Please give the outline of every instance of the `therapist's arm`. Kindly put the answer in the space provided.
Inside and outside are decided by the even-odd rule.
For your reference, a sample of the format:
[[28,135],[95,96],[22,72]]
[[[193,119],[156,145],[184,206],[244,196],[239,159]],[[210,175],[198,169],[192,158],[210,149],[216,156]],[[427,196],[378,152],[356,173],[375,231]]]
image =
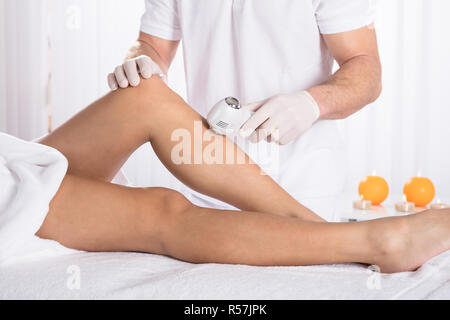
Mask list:
[[120,88],[127,88],[128,86],[137,87],[141,82],[141,77],[147,79],[155,74],[160,75],[167,84],[167,73],[179,45],[179,41],[173,41],[167,40],[141,32],[137,41],[128,51],[124,62],[116,67],[113,72],[108,75],[107,79],[110,89],[114,91]]
[[151,59],[159,65],[165,74],[167,74],[169,68],[176,54],[180,41],[173,41],[160,38],[147,34],[143,32],[140,32],[138,39],[135,44],[131,47],[127,53],[126,59],[131,59],[143,55],[149,56]]
[[319,105],[320,113],[320,120],[325,120],[344,119],[358,111],[368,104],[373,102],[380,96],[382,88],[382,71],[377,42],[376,32],[373,25],[359,29],[343,33],[322,35],[331,53],[341,68],[327,81],[307,90],[313,97]]

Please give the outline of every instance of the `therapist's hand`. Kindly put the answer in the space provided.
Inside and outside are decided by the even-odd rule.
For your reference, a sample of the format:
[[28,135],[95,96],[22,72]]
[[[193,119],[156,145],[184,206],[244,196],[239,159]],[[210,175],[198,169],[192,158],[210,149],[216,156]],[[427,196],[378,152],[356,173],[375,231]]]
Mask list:
[[249,138],[250,141],[256,143],[265,139],[270,142],[273,141],[282,145],[286,145],[299,137],[309,129],[320,118],[320,110],[318,105],[312,96],[306,91],[291,93],[293,94],[278,95],[263,101],[246,105],[243,108],[256,112],[241,128],[240,134],[245,138]]
[[126,60],[122,65],[117,66],[114,72],[108,75],[108,85],[113,92],[119,88],[126,88],[130,86],[136,87],[140,84],[141,78],[147,79],[154,75],[160,75],[167,85],[167,78],[158,64],[154,62],[151,58],[145,55],[141,55],[141,56],[131,59]]

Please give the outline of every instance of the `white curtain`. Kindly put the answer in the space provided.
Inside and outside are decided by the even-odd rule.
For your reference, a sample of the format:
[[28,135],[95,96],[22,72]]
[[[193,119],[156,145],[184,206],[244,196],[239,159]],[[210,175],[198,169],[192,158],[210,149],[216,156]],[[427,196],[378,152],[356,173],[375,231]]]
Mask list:
[[[450,117],[450,43],[448,33],[450,29],[450,1],[446,0],[376,0],[377,19],[376,23],[384,71],[384,91],[379,101],[341,123],[342,134],[348,145],[348,179],[345,190],[355,193],[358,181],[374,170],[389,181],[393,194],[401,194],[402,183],[419,171],[433,180],[441,198],[450,200],[450,169],[449,163]],[[136,37],[144,0],[0,0],[0,129],[27,139],[35,138],[47,130],[47,111],[50,106],[54,128],[59,125],[80,109],[107,91],[106,76],[123,57],[127,49]],[[179,184],[158,161],[149,146],[144,146],[126,163],[125,170],[135,184],[145,186],[157,185],[176,188]],[[185,97],[185,88],[182,56],[179,51],[169,76],[171,87]],[[46,98],[48,73],[52,74],[50,96]],[[47,34],[52,48],[47,45]]]
[[47,15],[45,2],[38,0],[0,0],[0,130],[5,131],[25,139],[31,139],[45,133],[47,128],[47,120],[46,116],[48,71],[47,58]]
[[346,187],[348,191],[355,192],[359,180],[373,171],[387,179],[391,187],[391,193],[400,195],[404,184],[409,177],[414,176],[419,172],[433,180],[440,198],[450,199],[450,128],[449,124],[450,114],[450,38],[447,34],[450,30],[450,20],[447,15],[450,10],[450,0],[379,0],[376,7],[377,11],[376,24],[384,73],[383,77],[384,87],[382,95],[378,101],[342,123],[343,134],[348,146],[348,169],[349,175]]

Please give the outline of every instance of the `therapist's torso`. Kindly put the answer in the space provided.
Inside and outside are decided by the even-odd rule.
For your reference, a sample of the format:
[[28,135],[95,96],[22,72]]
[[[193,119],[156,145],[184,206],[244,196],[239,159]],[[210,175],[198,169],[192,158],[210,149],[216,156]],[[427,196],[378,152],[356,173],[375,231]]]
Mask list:
[[[321,33],[332,33],[364,26],[368,23],[367,1],[362,0],[170,0],[147,0],[147,11],[142,20],[141,31],[170,40],[183,40],[188,100],[191,106],[205,117],[216,102],[228,96],[235,96],[244,104],[265,99],[274,95],[306,89],[323,82],[332,75],[333,59],[324,42]],[[338,133],[337,124],[333,121],[319,121],[304,135],[289,145],[280,147],[268,146],[264,141],[256,148],[241,140],[236,142],[285,189],[301,202],[308,203],[308,199],[318,199],[317,205],[324,205],[321,199],[334,197],[341,191],[344,179],[343,146]],[[200,205],[219,204],[217,201],[193,192],[192,201]],[[314,201],[310,201],[309,207],[330,220],[331,209],[315,207]],[[359,12],[357,19],[349,22],[348,17]],[[339,10],[344,11],[339,17]]]

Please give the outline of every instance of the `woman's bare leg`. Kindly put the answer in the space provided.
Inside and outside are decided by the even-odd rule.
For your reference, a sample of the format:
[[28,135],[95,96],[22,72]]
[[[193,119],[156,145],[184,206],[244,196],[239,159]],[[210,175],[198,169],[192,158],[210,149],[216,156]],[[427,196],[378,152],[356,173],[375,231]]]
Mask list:
[[192,263],[218,263],[285,266],[357,262],[379,265],[383,272],[393,272],[413,270],[430,258],[448,249],[450,244],[450,210],[427,212],[410,217],[388,218],[369,222],[336,224],[312,222],[262,213],[223,211],[196,207],[175,191],[160,188],[136,189],[115,185],[105,182],[67,175],[50,206],[50,211],[37,235],[43,238],[55,240],[70,248],[91,251],[135,251],[167,255]]
[[[160,160],[174,175],[187,185],[198,191],[231,204],[242,210],[272,213],[287,216],[295,216],[310,220],[322,221],[318,216],[300,204],[266,175],[262,175],[259,167],[254,164],[249,164],[249,158],[234,143],[222,137],[215,136],[223,145],[223,162],[226,162],[226,150],[231,150],[235,158],[243,158],[246,164],[194,164],[194,157],[202,158],[205,145],[201,148],[195,149],[193,140],[189,151],[192,164],[176,165],[171,157],[172,149],[180,142],[171,140],[172,134],[177,130],[184,129],[194,138],[194,123],[200,124],[203,131],[207,130],[202,118],[158,78],[154,77],[142,82],[140,86],[110,93],[94,103],[40,142],[53,147],[63,153],[69,160],[69,174],[106,181],[110,181],[128,158],[138,147],[150,141]],[[230,188],[230,180],[234,183]]]
[[[70,165],[69,173],[51,204],[51,209],[38,235],[43,238],[54,239],[71,248],[93,251],[137,251],[164,254],[192,262],[214,262],[262,265],[299,265],[344,262],[360,262],[379,265],[385,272],[412,270],[434,255],[449,249],[450,235],[450,215],[448,211],[428,212],[414,216],[351,224],[327,224],[252,212],[237,213],[195,207],[179,194],[168,189],[134,189],[113,185],[103,181],[109,181],[131,153],[143,143],[150,141],[163,163],[181,180],[200,191],[250,211],[270,212],[282,214],[301,213],[303,209],[268,177],[260,175],[259,168],[254,165],[175,165],[169,155],[175,143],[170,141],[173,130],[183,127],[192,133],[193,121],[202,119],[158,80],[147,80],[139,88],[124,90],[108,95],[94,104],[41,142],[58,149],[68,157]],[[238,188],[231,188],[221,180],[233,180]],[[211,182],[210,175],[220,179]]]

